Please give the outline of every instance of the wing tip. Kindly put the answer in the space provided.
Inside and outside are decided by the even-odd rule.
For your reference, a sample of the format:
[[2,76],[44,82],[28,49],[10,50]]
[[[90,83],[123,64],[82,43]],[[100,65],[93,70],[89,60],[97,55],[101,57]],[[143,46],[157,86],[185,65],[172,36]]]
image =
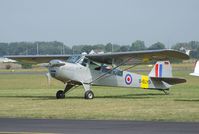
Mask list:
[[190,59],[189,55],[188,55],[185,53],[172,49],[164,49],[165,51],[172,52],[173,53],[175,57],[172,58],[175,58],[183,60],[189,60]]

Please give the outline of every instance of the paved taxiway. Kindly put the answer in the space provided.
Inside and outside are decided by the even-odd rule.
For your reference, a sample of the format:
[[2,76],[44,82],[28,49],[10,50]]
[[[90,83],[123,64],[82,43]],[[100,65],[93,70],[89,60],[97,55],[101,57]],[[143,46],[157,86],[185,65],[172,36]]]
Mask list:
[[199,123],[189,123],[169,122],[155,122],[145,121],[147,122],[139,121],[107,121],[85,120],[70,120],[48,119],[24,119],[4,118],[0,118],[0,133],[34,133],[59,133],[80,134],[133,134],[168,134],[199,134]]

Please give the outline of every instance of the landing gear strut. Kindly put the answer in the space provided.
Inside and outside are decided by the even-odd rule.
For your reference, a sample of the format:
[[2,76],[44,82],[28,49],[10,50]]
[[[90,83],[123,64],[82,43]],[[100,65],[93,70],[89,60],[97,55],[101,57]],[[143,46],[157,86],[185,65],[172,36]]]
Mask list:
[[70,84],[67,84],[64,90],[61,90],[57,91],[56,96],[57,99],[64,99],[65,98],[65,94],[74,86]]
[[[56,96],[57,99],[64,99],[65,98],[65,94],[74,86],[76,86],[70,83],[67,83],[67,84],[64,90],[61,90],[57,91]],[[93,99],[94,98],[94,94],[91,90],[91,85],[89,84],[83,84],[83,86],[85,90],[84,98],[87,99]]]

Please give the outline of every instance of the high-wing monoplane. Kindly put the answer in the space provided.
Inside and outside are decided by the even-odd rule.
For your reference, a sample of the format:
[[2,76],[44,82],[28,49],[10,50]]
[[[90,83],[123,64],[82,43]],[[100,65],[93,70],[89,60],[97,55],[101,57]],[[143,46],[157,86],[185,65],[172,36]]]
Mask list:
[[[177,78],[172,76],[172,68],[169,59],[177,58],[183,60],[189,59],[189,56],[183,53],[173,50],[166,49],[164,50],[155,50],[124,52],[117,52],[100,54],[84,55],[50,55],[16,56],[5,56],[8,58],[23,62],[34,64],[37,63],[48,63],[48,69],[51,76],[56,79],[66,84],[65,89],[57,91],[56,96],[57,99],[65,98],[65,94],[70,90],[80,85],[83,85],[85,99],[94,99],[94,94],[91,89],[92,86],[104,86],[121,87],[134,88],[151,89],[163,91],[166,93],[169,88],[173,85],[186,82],[186,80],[182,78]],[[138,74],[128,71],[128,69],[132,68],[138,65],[156,62],[150,73],[148,75],[144,75]],[[123,69],[120,69],[121,65]]]

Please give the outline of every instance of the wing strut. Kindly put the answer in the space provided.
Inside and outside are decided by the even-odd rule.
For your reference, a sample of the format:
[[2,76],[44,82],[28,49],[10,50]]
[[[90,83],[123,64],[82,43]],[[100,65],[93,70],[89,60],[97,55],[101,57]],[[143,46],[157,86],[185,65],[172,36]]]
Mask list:
[[[114,70],[123,65],[127,62],[131,60],[134,59],[132,57],[128,59],[123,62],[122,63],[111,69],[112,69],[106,72],[106,73],[101,75],[101,76],[97,77],[97,78],[90,82],[85,84],[92,84],[94,82],[105,77],[106,76],[106,77],[109,77],[112,76],[113,74],[109,74],[111,72]],[[127,70],[136,66],[139,65],[139,64],[134,65],[127,68],[121,71],[124,71]],[[105,75],[109,74],[108,76]],[[141,64],[141,63],[140,64]]]

